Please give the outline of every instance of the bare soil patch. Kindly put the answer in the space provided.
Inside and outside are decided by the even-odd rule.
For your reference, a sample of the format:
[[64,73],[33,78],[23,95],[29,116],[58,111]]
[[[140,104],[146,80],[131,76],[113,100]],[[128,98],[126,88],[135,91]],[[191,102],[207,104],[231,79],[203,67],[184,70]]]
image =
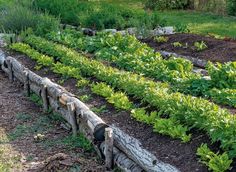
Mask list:
[[[210,37],[201,36],[201,35],[192,34],[178,33],[180,34],[169,35],[165,36],[169,38],[167,42],[162,43],[158,43],[152,38],[141,40],[142,41],[146,43],[157,51],[161,51],[159,50],[165,51],[177,53],[177,54],[182,55],[189,56],[214,62],[222,62],[220,63],[231,61],[236,61],[236,43],[235,41],[227,40],[221,40]],[[208,48],[205,49],[201,51],[197,51],[193,44],[196,42],[201,42],[201,40],[205,42]],[[174,42],[178,42],[184,45],[184,47],[186,43],[188,44],[188,48],[178,47],[174,47],[173,44]]]

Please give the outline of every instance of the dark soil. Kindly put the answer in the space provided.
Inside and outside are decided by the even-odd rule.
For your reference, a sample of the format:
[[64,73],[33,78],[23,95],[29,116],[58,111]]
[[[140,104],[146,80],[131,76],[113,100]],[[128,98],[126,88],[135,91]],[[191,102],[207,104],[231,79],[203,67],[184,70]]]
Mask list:
[[[65,130],[61,125],[65,122],[53,120],[47,116],[52,114],[44,114],[39,106],[38,106],[24,96],[22,85],[17,82],[11,83],[2,71],[0,71],[0,168],[4,171],[11,171],[22,172],[20,171],[38,172],[61,171],[66,172],[78,168],[83,171],[99,171],[97,172],[105,171],[101,161],[97,157],[94,152],[90,153],[86,152],[81,148],[75,148],[71,149],[59,141],[71,135],[70,131]],[[45,137],[41,140],[36,141],[34,137],[38,134],[43,134]]]
[[[221,40],[210,37],[200,36],[202,35],[178,33],[180,34],[169,35],[165,36],[169,38],[169,40],[165,43],[159,43],[155,42],[153,38],[146,39],[144,40],[140,40],[146,43],[157,51],[161,50],[164,51],[172,52],[176,53],[180,55],[189,56],[214,62],[221,62],[236,61],[236,41]],[[208,48],[205,49],[201,51],[197,51],[193,44],[196,42],[201,42],[201,40],[205,42]],[[185,45],[187,42],[188,46],[187,48],[179,47],[175,47],[171,44],[175,42],[179,42],[184,45]]]
[[[85,102],[88,107],[89,107],[96,113],[106,122],[111,125],[112,124],[116,125],[125,132],[131,136],[135,137],[142,143],[143,147],[151,152],[160,160],[175,166],[179,169],[184,172],[192,172],[196,171],[203,172],[208,171],[206,166],[202,165],[196,155],[196,151],[199,146],[203,143],[207,143],[214,150],[218,150],[219,148],[217,144],[211,145],[209,137],[205,134],[201,132],[197,131],[192,131],[192,138],[191,142],[183,144],[180,140],[171,139],[170,137],[161,135],[153,132],[152,127],[145,124],[140,123],[131,118],[129,112],[123,111],[117,111],[112,105],[108,104],[106,100],[96,95],[92,94],[89,88],[79,89],[75,86],[77,80],[73,79],[69,79],[59,85],[64,86],[67,90],[73,93],[79,97],[82,95],[89,95],[90,99]],[[34,70],[35,62],[29,58],[23,55],[19,55],[18,53],[12,53],[12,55],[27,67],[33,71],[41,76],[50,78],[52,80],[57,82],[61,80],[61,77],[53,73],[46,69],[42,69],[38,71]],[[98,109],[105,105],[105,109],[98,111]],[[236,166],[234,163],[234,167],[233,172],[236,168]]]

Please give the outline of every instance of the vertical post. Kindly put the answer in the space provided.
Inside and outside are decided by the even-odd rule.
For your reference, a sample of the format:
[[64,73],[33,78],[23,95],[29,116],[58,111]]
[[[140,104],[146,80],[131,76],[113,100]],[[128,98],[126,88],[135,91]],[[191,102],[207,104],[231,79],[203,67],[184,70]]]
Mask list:
[[105,162],[106,168],[108,171],[112,169],[113,167],[113,144],[114,140],[113,135],[113,129],[108,127],[109,128],[105,128]]
[[43,83],[41,90],[41,95],[43,102],[43,108],[44,112],[47,112],[49,108],[49,104],[47,90],[47,86],[44,84]]
[[30,88],[29,79],[29,75],[27,70],[24,70],[24,91],[27,96],[30,96]]
[[67,107],[69,115],[69,120],[71,121],[69,121],[72,127],[72,132],[75,137],[77,134],[77,130],[78,128],[76,118],[75,106],[74,102],[69,102],[68,104],[67,102]]
[[6,61],[8,67],[9,73],[9,79],[12,83],[14,80],[14,76],[13,72],[12,65],[11,61],[8,59]]

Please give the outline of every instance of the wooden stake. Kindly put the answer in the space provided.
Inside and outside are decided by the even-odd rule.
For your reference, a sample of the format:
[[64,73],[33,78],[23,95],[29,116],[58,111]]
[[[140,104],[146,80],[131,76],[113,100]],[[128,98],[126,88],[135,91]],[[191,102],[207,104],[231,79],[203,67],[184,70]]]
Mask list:
[[48,99],[47,95],[48,97],[47,92],[47,86],[45,85],[43,85],[41,91],[41,95],[43,102],[43,108],[44,112],[47,112],[49,108],[49,103]]
[[25,70],[24,73],[24,91],[27,96],[30,96],[30,88],[29,79],[29,75],[27,70]]
[[10,60],[6,60],[7,65],[9,70],[9,79],[12,83],[14,81],[14,77],[13,73],[12,64]]
[[108,171],[112,170],[113,166],[113,129],[111,128],[106,128],[105,131],[105,162],[106,168]]
[[70,123],[72,127],[72,132],[75,137],[77,134],[77,128],[78,130],[76,115],[76,110],[74,102],[70,102],[68,103],[67,104],[68,111],[70,118]]

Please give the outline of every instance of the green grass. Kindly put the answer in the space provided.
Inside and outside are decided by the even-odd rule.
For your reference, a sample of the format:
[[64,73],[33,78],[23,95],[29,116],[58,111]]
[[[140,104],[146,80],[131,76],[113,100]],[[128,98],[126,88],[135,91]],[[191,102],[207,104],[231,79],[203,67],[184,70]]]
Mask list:
[[167,25],[170,25],[175,26],[180,24],[184,24],[189,26],[190,32],[205,35],[211,33],[216,34],[221,36],[225,36],[229,37],[236,38],[236,19],[235,17],[231,17],[221,16],[213,14],[200,12],[188,11],[160,11],[159,10],[158,15],[161,19],[165,19],[167,21]]

